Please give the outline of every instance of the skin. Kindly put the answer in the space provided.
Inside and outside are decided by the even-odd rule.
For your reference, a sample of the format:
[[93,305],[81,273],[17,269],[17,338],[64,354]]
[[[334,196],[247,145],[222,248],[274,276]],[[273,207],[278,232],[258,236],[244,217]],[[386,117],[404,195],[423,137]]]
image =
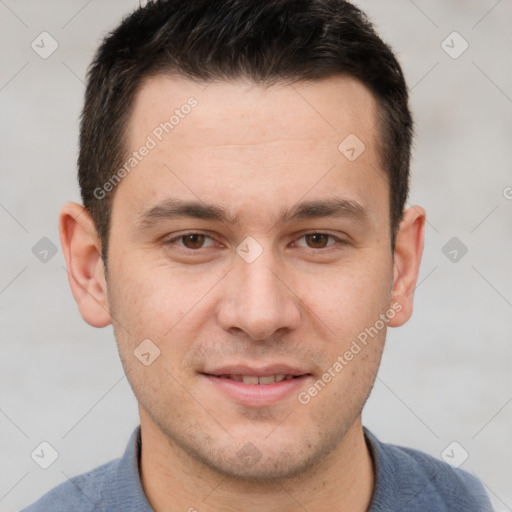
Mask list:
[[[272,406],[242,406],[218,390],[201,372],[224,364],[241,363],[259,367],[278,361],[299,367],[312,374],[300,390],[306,390],[349,349],[353,340],[395,304],[400,309],[388,323],[392,328],[408,321],[423,248],[425,213],[419,205],[406,210],[398,233],[395,251],[391,251],[388,183],[377,153],[376,102],[370,91],[356,80],[342,75],[313,83],[279,84],[264,88],[247,81],[198,84],[176,77],[159,76],[145,81],[136,98],[128,130],[129,148],[139,148],[156,127],[193,95],[199,104],[117,185],[113,203],[108,255],[108,280],[100,255],[101,245],[89,214],[77,203],[66,203],[60,214],[61,237],[73,293],[85,321],[98,328],[112,323],[123,365],[139,404],[142,437],[141,480],[148,499],[157,512],[192,510],[277,511],[367,510],[374,485],[373,467],[361,427],[361,412],[375,380],[386,336],[385,326],[308,404],[299,403],[296,392]],[[141,214],[170,197],[216,204],[239,216],[239,224],[183,217],[140,225]],[[341,216],[276,222],[280,213],[305,200],[324,200],[337,197],[359,203],[367,216]],[[367,149],[352,162],[337,149],[348,134],[356,134]],[[160,349],[160,356],[147,367],[134,356],[134,349],[146,338]],[[248,235],[255,239],[264,252],[249,264],[235,250]],[[250,442],[262,457],[256,464],[245,464],[236,453]],[[178,237],[189,230],[208,235],[191,242]],[[321,232],[338,238],[312,238],[304,235]]]

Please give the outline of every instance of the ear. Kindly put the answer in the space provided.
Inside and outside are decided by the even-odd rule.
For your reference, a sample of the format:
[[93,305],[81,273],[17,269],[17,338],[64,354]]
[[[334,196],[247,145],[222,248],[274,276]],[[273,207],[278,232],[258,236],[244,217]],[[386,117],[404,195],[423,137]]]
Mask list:
[[81,314],[85,321],[95,327],[103,327],[112,323],[108,305],[105,271],[101,255],[101,245],[94,222],[86,209],[79,204],[70,202],[62,207],[59,218],[59,226],[61,243],[66,262],[69,283],[74,297],[78,305]]
[[413,313],[413,297],[418,275],[424,244],[424,231],[426,215],[425,210],[419,206],[413,206],[405,211],[397,235],[394,256],[394,273],[391,306],[397,313],[389,322],[388,326],[395,327],[405,324]]

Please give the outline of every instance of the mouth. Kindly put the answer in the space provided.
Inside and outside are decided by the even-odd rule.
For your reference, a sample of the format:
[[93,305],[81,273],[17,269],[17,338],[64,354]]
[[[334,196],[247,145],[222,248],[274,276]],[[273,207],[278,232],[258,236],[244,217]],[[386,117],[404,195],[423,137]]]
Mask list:
[[305,375],[311,375],[309,374],[297,375],[283,374],[261,375],[260,376],[256,375],[228,374],[221,375],[211,374],[205,373],[204,375],[221,379],[227,379],[246,384],[251,385],[268,385],[285,381],[299,378]]
[[313,379],[312,374],[301,369],[280,365],[264,368],[254,368],[237,366],[225,367],[200,373],[215,389],[225,397],[239,404],[252,407],[260,407],[273,405],[283,401],[291,396],[296,394]]

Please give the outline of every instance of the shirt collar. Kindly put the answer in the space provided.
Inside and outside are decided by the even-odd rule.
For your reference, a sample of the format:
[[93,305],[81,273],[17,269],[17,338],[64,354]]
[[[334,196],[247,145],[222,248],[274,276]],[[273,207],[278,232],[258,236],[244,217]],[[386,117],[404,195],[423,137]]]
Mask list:
[[139,465],[141,450],[141,443],[140,424],[132,434],[124,454],[122,458],[120,459],[115,477],[117,484],[114,491],[115,493],[116,505],[124,512],[154,512],[144,492],[141,481],[139,469]]

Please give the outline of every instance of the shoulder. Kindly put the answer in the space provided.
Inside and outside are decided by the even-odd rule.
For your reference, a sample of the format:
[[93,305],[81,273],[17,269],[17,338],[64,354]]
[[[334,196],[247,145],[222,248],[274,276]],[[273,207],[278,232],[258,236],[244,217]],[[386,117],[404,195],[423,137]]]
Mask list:
[[105,504],[111,501],[111,491],[119,460],[120,459],[116,459],[92,470],[72,478],[56,487],[40,498],[37,502],[22,510],[21,512],[62,512],[72,510],[78,512],[88,512],[105,510]]
[[[456,468],[423,452],[413,449],[380,442],[365,428],[365,435],[376,466],[376,482],[371,512],[402,509],[410,511],[431,510],[457,512],[492,512],[491,504],[483,486],[477,478],[462,469]],[[401,507],[396,508],[399,502]]]

